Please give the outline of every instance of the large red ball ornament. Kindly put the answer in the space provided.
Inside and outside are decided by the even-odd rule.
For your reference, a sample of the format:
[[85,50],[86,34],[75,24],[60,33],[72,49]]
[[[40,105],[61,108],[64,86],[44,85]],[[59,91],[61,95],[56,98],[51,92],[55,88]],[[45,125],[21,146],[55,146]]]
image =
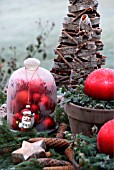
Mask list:
[[16,96],[16,101],[18,104],[25,105],[27,104],[29,98],[28,93],[28,91],[27,90],[23,90],[19,92],[18,92]]
[[84,90],[85,94],[95,99],[102,100],[108,100],[106,101],[113,100],[114,98],[114,70],[107,68],[103,68],[95,70],[94,71],[90,73],[85,81],[84,88]]
[[114,119],[112,120],[111,120],[105,123],[100,129],[98,133],[97,140],[97,144],[98,150],[102,153],[112,156],[114,156]]
[[55,128],[56,123],[55,122],[53,118],[49,116],[48,116],[43,120],[42,125],[46,130],[47,130]]

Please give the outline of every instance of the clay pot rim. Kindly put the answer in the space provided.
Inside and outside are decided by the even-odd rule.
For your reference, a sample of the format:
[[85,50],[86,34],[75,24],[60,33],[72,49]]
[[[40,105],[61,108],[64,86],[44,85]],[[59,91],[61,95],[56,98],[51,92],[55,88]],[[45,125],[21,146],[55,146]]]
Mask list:
[[83,109],[89,111],[93,111],[91,110],[96,111],[97,111],[106,112],[104,111],[108,112],[106,111],[113,112],[114,112],[114,109],[97,109],[86,107],[82,107],[84,106],[77,105],[71,102],[65,104],[69,104],[80,109]]

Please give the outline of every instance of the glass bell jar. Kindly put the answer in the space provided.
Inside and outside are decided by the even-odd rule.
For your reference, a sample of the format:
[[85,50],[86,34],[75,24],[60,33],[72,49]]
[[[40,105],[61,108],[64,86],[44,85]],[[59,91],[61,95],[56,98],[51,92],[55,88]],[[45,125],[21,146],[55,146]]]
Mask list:
[[44,68],[40,67],[40,61],[35,58],[29,58],[24,61],[24,67],[20,68],[13,73],[9,79],[7,97],[7,121],[10,126],[12,130],[18,130],[27,131],[33,127],[35,127],[38,131],[43,124],[44,128],[42,128],[48,130],[46,129],[54,128],[55,124],[54,119],[50,116],[54,111],[56,106],[57,100],[57,93],[56,88],[55,81],[52,75],[49,71]]

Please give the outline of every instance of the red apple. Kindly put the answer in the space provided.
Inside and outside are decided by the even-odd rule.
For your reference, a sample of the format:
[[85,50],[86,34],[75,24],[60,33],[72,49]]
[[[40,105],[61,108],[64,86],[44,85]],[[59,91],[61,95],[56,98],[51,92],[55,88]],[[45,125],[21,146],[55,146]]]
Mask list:
[[30,109],[33,113],[37,113],[39,110],[39,106],[36,104],[31,104]]
[[113,119],[109,121],[104,124],[100,129],[98,133],[97,140],[97,144],[98,150],[102,153],[112,156],[114,156],[114,119]]
[[41,95],[38,93],[34,93],[32,99],[33,97],[33,101],[36,103],[38,103],[40,101]]
[[86,80],[85,79],[84,90],[85,94],[96,99],[101,100],[108,100],[106,101],[113,100],[114,98],[114,70],[107,68],[100,68],[102,69],[97,69],[93,71],[93,72],[89,74]]

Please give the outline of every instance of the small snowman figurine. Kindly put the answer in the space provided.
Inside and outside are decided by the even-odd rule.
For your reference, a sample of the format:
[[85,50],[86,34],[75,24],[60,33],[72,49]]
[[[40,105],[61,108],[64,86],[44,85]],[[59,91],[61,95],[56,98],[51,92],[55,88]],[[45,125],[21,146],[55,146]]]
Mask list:
[[24,131],[28,130],[32,128],[34,124],[34,113],[30,112],[32,111],[27,108],[25,109],[24,109],[21,111],[22,115],[22,119],[20,123],[19,124],[19,128],[23,131]]

